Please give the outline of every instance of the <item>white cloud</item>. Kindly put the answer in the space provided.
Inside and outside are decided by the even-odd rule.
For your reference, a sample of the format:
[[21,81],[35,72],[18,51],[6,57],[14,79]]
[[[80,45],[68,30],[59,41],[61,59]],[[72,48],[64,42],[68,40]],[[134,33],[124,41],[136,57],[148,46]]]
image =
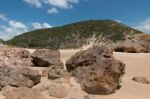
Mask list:
[[54,8],[48,10],[48,12],[50,12],[51,14],[51,12],[55,13],[59,11],[55,9],[57,8],[68,9],[73,8],[73,4],[75,4],[79,3],[79,0],[22,0],[25,2],[30,5],[32,5],[39,8],[43,6],[49,6]]
[[121,23],[122,23],[122,21],[117,19],[114,21]]
[[40,29],[47,28],[51,28],[53,27],[49,24],[47,23],[42,23],[42,24],[38,22],[34,22],[32,23],[33,29]]
[[78,0],[45,0],[44,2],[47,4],[57,7],[62,8],[72,8],[72,4],[78,3],[80,1]]
[[47,23],[43,23],[43,28],[52,28],[52,26],[51,25]]
[[2,20],[7,21],[8,20],[6,16],[4,14],[0,14],[0,20]]
[[25,2],[38,8],[39,8],[43,5],[42,4],[41,0],[22,0]]
[[137,29],[143,32],[148,33],[150,34],[150,18],[148,18],[143,21],[139,23],[135,26],[132,27],[136,29]]
[[1,28],[0,35],[1,33],[1,38],[5,40],[7,40],[15,36],[28,31],[28,27],[24,24],[23,23],[18,21],[10,20],[8,23],[8,25],[2,25],[0,26]]
[[47,28],[51,28],[53,27],[49,24],[45,22],[41,24],[42,23],[36,22],[31,22],[28,24],[15,20],[10,20],[8,18],[5,25],[0,24],[0,38],[4,40],[8,40],[12,38],[17,35],[19,35],[26,32],[37,29]]
[[57,9],[55,8],[50,8],[52,9],[48,9],[48,13],[52,14],[56,14],[59,13]]
[[9,23],[10,27],[20,29],[26,29],[27,28],[26,25],[18,21],[14,20],[10,20]]

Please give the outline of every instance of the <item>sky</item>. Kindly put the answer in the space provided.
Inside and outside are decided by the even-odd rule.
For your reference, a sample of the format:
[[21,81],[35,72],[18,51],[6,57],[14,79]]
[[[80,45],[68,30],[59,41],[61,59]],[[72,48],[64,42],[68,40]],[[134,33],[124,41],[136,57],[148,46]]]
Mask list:
[[109,19],[115,20],[119,22],[123,23],[134,28],[150,34],[150,0],[0,0],[0,36],[3,40],[7,40],[12,38],[17,35],[19,35],[26,32],[38,29],[47,28],[51,28],[75,22],[94,19],[94,20]]

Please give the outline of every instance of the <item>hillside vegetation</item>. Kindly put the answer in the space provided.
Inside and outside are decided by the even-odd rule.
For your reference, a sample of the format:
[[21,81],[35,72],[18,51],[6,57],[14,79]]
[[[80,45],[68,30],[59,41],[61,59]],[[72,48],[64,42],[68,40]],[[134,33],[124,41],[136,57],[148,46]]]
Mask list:
[[0,41],[0,43],[3,43],[4,42],[1,38]]
[[44,29],[37,30],[25,33],[21,35],[17,36],[10,40],[5,43],[20,47],[39,48],[60,49],[58,48],[75,48],[80,47],[84,44],[86,44],[88,39],[94,36],[98,41],[105,40],[105,42],[109,41],[114,42],[122,41],[126,39],[126,36],[131,35],[143,33],[139,31],[129,27],[121,23],[116,22],[112,20],[90,20],[88,21],[84,21],[70,24],[62,26],[52,28]]

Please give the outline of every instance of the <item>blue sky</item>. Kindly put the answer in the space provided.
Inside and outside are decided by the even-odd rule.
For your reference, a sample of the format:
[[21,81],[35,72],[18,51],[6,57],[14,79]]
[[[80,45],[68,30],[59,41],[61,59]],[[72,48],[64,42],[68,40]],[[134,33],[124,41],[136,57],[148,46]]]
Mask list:
[[46,28],[50,28],[66,24],[83,20],[96,19],[112,19],[126,24],[130,26],[140,30],[146,33],[150,33],[150,4],[150,0],[0,0],[0,38],[7,40],[15,36],[25,32],[37,29]]

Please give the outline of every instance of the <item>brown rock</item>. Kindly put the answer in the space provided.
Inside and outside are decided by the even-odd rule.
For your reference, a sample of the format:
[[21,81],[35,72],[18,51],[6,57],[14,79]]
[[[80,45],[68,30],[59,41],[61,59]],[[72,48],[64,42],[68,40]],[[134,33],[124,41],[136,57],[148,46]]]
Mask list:
[[47,75],[48,77],[48,79],[56,79],[61,78],[67,75],[68,73],[68,72],[59,66],[55,65],[53,66],[48,67],[48,69],[46,69],[43,73],[43,75]]
[[112,51],[108,49],[104,46],[93,46],[93,47],[88,49],[84,51],[81,51],[77,53],[73,56],[66,62],[66,66],[69,72],[71,72],[73,76],[75,76],[77,80],[81,85],[81,88],[85,91],[90,94],[108,94],[112,93],[117,89],[120,87],[121,78],[125,72],[124,67],[125,69],[125,65],[121,62],[115,59],[112,55]]
[[14,90],[13,90],[6,95],[6,99],[45,99],[43,95],[42,95],[38,89],[32,89],[24,87],[19,87],[21,88],[18,88]]
[[3,87],[8,85],[16,87],[24,86],[28,87],[32,87],[40,82],[41,75],[37,72],[33,70],[26,68],[13,68],[9,67],[5,66],[7,67],[0,67],[0,91],[2,87],[3,89]]
[[141,40],[139,40],[142,47],[144,47],[144,48],[143,52],[148,53],[150,53],[150,35],[147,35],[146,34],[139,36],[139,38]]
[[39,49],[37,50],[32,54],[33,62],[35,66],[44,67],[48,67],[52,65],[56,65],[62,67],[63,67],[63,64],[60,60],[60,55],[59,51],[53,51],[45,49]]

